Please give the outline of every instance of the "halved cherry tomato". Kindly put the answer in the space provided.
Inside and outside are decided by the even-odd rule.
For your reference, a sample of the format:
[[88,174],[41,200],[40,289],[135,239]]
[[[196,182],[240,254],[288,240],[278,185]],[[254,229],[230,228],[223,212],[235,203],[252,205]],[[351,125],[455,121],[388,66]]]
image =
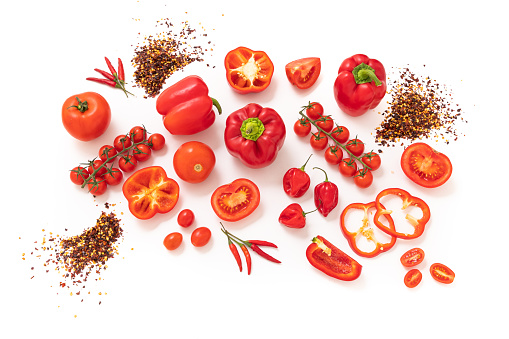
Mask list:
[[183,180],[190,183],[199,183],[204,181],[209,176],[215,165],[216,159],[213,150],[207,145],[201,142],[195,141],[191,141],[183,144],[176,151],[173,158],[173,164],[176,174]]
[[349,138],[349,130],[344,126],[338,126],[332,130],[331,135],[333,139],[342,144],[344,144]]
[[400,260],[403,266],[408,267],[412,267],[417,265],[421,263],[424,259],[425,254],[423,250],[419,248],[413,248],[404,253],[401,257]]
[[377,170],[380,166],[381,165],[381,161],[380,157],[377,153],[370,151],[372,152],[366,153],[364,154],[361,159],[366,165],[370,167],[371,171]]
[[343,153],[342,149],[338,146],[329,146],[325,152],[324,156],[327,163],[334,165],[338,165],[342,159],[343,157]]
[[422,273],[417,269],[412,269],[405,274],[404,281],[405,285],[409,288],[413,288],[415,287],[421,282],[422,278]]
[[320,103],[316,102],[312,102],[306,107],[308,107],[306,110],[306,114],[310,120],[316,120],[322,117],[324,112],[324,108],[323,107]]
[[248,179],[240,178],[229,184],[223,185],[217,188],[213,193],[211,199],[211,204],[214,211],[219,218],[226,221],[237,221],[242,219],[253,213],[258,206],[260,201],[260,192],[255,183]]
[[418,142],[407,147],[404,151],[401,158],[401,167],[406,176],[415,183],[423,187],[432,188],[443,185],[450,177],[452,173],[452,164],[447,156],[435,150],[427,144]]
[[294,131],[296,135],[300,137],[304,137],[308,135],[310,133],[311,129],[311,123],[309,122],[304,118],[297,120],[294,125]]
[[318,150],[324,150],[327,146],[328,142],[328,138],[326,134],[320,131],[316,133],[312,133],[311,137],[310,138],[310,144],[313,149]]
[[286,75],[291,84],[295,86],[300,89],[306,89],[310,87],[315,83],[319,76],[321,69],[321,63],[320,58],[314,57],[309,57],[296,60],[289,63],[285,66]]
[[455,278],[455,274],[451,269],[444,265],[439,263],[436,263],[430,266],[430,272],[433,278],[437,281],[445,284],[449,284],[453,282]]
[[343,175],[349,177],[353,177],[357,171],[357,165],[355,161],[355,160],[349,158],[345,158],[338,164],[339,172]]
[[261,51],[254,51],[245,47],[238,47],[227,54],[224,62],[226,70],[226,76],[229,84],[236,93],[245,94],[255,92],[260,92],[266,89],[269,85],[273,76],[274,68],[273,63],[265,52]]

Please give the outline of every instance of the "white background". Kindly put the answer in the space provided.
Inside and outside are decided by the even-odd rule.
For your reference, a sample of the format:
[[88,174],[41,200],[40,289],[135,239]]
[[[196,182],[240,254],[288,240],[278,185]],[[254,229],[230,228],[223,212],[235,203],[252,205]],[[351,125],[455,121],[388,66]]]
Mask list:
[[[474,336],[491,337],[505,329],[507,294],[507,162],[505,137],[507,125],[507,55],[503,51],[508,30],[498,1],[354,2],[296,1],[286,4],[270,1],[126,1],[31,1],[1,4],[1,121],[3,140],[2,177],[1,296],[0,336],[7,337],[169,337],[192,338],[227,337],[389,337]],[[403,146],[383,148],[382,165],[371,188],[362,190],[343,177],[291,129],[301,106],[310,101],[320,101],[328,114],[375,150],[374,130],[380,124],[386,103],[356,119],[341,113],[334,100],[332,86],[341,60],[361,52],[384,63],[388,74],[406,66],[447,86],[469,123],[457,123],[460,139],[449,144],[429,141],[438,150],[448,155],[454,166],[452,178],[440,188],[424,189],[407,180],[398,165]],[[168,79],[167,86],[192,73],[202,77],[225,111],[209,130],[192,136],[176,137],[165,131],[153,99],[143,99],[142,89],[130,88],[137,95],[127,99],[121,91],[84,80],[95,75],[94,68],[106,69],[104,57],[124,59],[127,79],[132,84],[134,47],[148,35],[164,31],[155,24],[166,17],[177,27],[185,20],[200,33],[207,33],[213,51],[206,51],[204,62],[192,64]],[[181,184],[181,196],[173,211],[142,222],[131,216],[119,185],[96,199],[69,182],[69,169],[95,156],[100,147],[139,124],[165,135],[168,144],[142,166],[159,165]],[[348,203],[372,201],[378,192],[387,187],[400,187],[428,202],[433,216],[423,236],[413,241],[398,241],[391,251],[370,260],[353,254],[339,228],[339,214]],[[77,234],[94,225],[106,202],[112,203],[125,231],[119,255],[108,262],[108,269],[101,274],[102,280],[88,282],[85,297],[69,296],[70,290],[57,287],[61,280],[57,272],[44,273],[43,261],[29,254],[45,232]],[[276,109],[287,123],[287,138],[275,163],[264,169],[250,170],[227,153],[222,137],[227,115],[252,101]],[[252,274],[239,273],[209,202],[212,190],[241,176],[257,182],[262,196],[260,207],[247,219],[224,225],[238,237],[271,240],[280,246],[269,252],[284,262],[279,266],[254,255]],[[286,197],[281,186],[282,175],[291,167],[298,167],[313,153],[308,169],[313,186],[324,180],[322,173],[311,168],[320,165],[340,188],[340,204],[326,219],[317,213],[309,214],[306,229],[290,230],[277,222],[280,211],[291,202],[298,202],[307,210],[314,209],[311,190],[299,200]],[[112,123],[102,136],[87,143],[74,140],[61,125],[61,107],[66,98],[87,91],[100,92],[112,108]],[[232,92],[225,79],[223,61],[227,52],[241,45],[268,53],[276,68],[270,87],[262,93],[242,96]],[[360,279],[344,283],[326,276],[308,264],[304,253],[312,237],[319,233],[364,265]],[[181,143],[194,139],[211,145],[218,160],[212,175],[202,184],[190,185],[176,178],[171,157]],[[317,83],[309,90],[298,90],[290,85],[283,70],[286,62],[313,55],[322,59],[322,72]],[[421,284],[413,290],[402,283],[406,270],[399,262],[399,256],[412,247],[422,247],[426,253]],[[427,271],[433,262],[443,262],[457,273],[452,285],[438,284]],[[212,229],[212,241],[199,250],[189,243],[192,229],[203,225]],[[172,231],[182,231],[185,241],[176,252],[168,252],[162,244],[163,238]],[[176,215],[185,207],[196,213],[196,223],[188,230],[176,225]]]

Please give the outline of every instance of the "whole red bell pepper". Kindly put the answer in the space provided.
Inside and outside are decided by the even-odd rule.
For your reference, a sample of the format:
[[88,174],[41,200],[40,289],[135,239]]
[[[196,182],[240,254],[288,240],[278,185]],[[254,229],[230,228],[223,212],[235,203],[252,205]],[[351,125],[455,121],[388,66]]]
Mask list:
[[344,60],[340,66],[337,77],[334,84],[334,95],[339,108],[344,112],[352,116],[359,116],[374,108],[380,103],[386,92],[386,73],[384,67],[378,60],[369,58],[365,55],[361,54],[357,54]]
[[285,193],[292,197],[301,197],[306,193],[310,186],[310,179],[309,175],[305,171],[305,167],[309,160],[311,156],[310,154],[305,164],[299,168],[292,168],[288,170],[285,174],[283,178],[283,186]]
[[164,126],[171,134],[178,135],[191,135],[203,131],[212,125],[215,120],[214,106],[221,115],[221,108],[217,100],[208,96],[208,87],[200,77],[192,75],[185,78],[164,90],[158,97],[156,103],[156,109],[163,117]]
[[325,174],[325,180],[321,183],[315,186],[314,193],[314,199],[315,205],[320,213],[325,217],[337,206],[338,202],[338,187],[333,183],[328,180],[327,173],[323,169],[316,167],[313,168],[322,170]]
[[315,211],[304,212],[301,206],[297,203],[292,203],[283,210],[279,217],[279,222],[284,225],[291,228],[303,228],[306,224],[306,215]]
[[251,168],[261,168],[270,165],[276,158],[278,152],[283,146],[286,135],[286,131],[284,123],[279,114],[274,110],[254,103],[250,103],[244,107],[230,114],[227,119],[224,137],[226,148],[231,155],[240,159],[243,164]]

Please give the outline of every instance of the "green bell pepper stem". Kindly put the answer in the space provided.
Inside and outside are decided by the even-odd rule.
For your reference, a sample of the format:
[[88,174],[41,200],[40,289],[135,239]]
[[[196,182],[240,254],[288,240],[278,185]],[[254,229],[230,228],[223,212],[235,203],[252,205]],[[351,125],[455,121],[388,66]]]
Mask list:
[[368,65],[364,63],[361,63],[353,69],[352,73],[357,84],[369,83],[373,81],[374,81],[376,86],[381,86],[382,82],[378,79],[373,68]]
[[260,119],[258,118],[249,118],[245,120],[244,120],[240,129],[241,133],[244,138],[249,140],[256,141],[263,133],[265,129],[264,125]]

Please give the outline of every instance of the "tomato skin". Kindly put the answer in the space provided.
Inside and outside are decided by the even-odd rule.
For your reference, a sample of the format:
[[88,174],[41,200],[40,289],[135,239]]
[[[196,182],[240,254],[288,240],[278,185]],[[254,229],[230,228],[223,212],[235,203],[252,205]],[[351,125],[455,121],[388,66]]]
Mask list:
[[214,211],[220,219],[231,222],[240,220],[248,216],[255,211],[259,204],[260,200],[260,192],[256,184],[250,180],[245,178],[241,178],[233,181],[232,183],[220,186],[213,193],[211,199],[211,204]]
[[190,183],[200,183],[207,179],[215,166],[216,160],[213,150],[207,145],[201,142],[195,141],[191,141],[183,144],[176,151],[173,158],[173,164],[176,174],[183,180]]
[[140,126],[135,126],[130,130],[129,135],[131,139],[134,143],[138,143],[147,139],[147,132],[145,128]]
[[333,119],[329,116],[325,116],[316,121],[317,126],[326,132],[331,132],[334,126],[334,122]]
[[349,140],[347,144],[346,143],[346,147],[353,155],[358,156],[362,155],[364,151],[364,144],[360,139],[356,138]]
[[366,169],[364,171],[364,169],[356,172],[354,176],[354,184],[361,188],[366,188],[370,187],[373,181],[373,176],[370,170]]
[[322,117],[324,112],[324,108],[323,107],[320,103],[316,102],[311,102],[310,105],[311,107],[306,109],[306,114],[310,120],[316,120]]
[[404,280],[404,284],[409,288],[414,288],[421,282],[422,278],[422,273],[417,269],[413,269],[409,271],[405,274]]
[[149,159],[151,155],[151,148],[148,146],[144,144],[140,144],[136,146],[135,146],[133,150],[133,155],[135,159],[139,162],[141,162],[145,161]]
[[443,264],[439,263],[433,263],[430,268],[430,272],[433,278],[437,281],[441,283],[447,284],[451,284],[454,280],[455,278],[455,274],[450,268]]
[[70,178],[73,183],[77,185],[82,185],[87,178],[88,178],[90,174],[89,174],[88,170],[80,166],[77,166],[70,171]]
[[106,174],[107,170],[104,166],[101,168],[100,167],[105,163],[101,160],[97,159],[98,160],[94,160],[90,166],[88,167],[88,171],[91,176],[95,170],[99,169],[97,173],[94,174],[97,176],[104,176],[102,175]]
[[165,139],[164,136],[158,133],[155,133],[151,135],[148,140],[149,142],[149,146],[155,151],[160,150],[164,147],[165,143]]
[[209,228],[205,227],[199,227],[194,230],[191,235],[191,243],[196,247],[202,247],[206,245],[209,241],[211,237],[211,232]]
[[349,158],[344,158],[340,163],[338,166],[339,168],[339,172],[343,175],[347,177],[353,177],[357,171],[357,165],[355,161]]
[[319,76],[321,69],[321,63],[320,58],[312,57],[295,60],[289,63],[285,67],[285,71],[288,79],[290,83],[300,89],[306,89],[311,87],[315,83]]
[[348,142],[349,136],[350,134],[348,129],[344,126],[338,126],[332,130],[331,135],[333,139],[342,144],[344,144],[347,140]]
[[425,254],[423,250],[419,248],[413,248],[404,253],[401,257],[400,260],[403,266],[408,267],[412,267],[417,265],[421,263],[424,259]]
[[127,172],[131,172],[135,170],[137,166],[137,162],[136,158],[132,155],[124,155],[126,156],[122,156],[119,160],[119,167],[122,171]]
[[312,148],[318,151],[324,150],[327,146],[328,142],[328,138],[327,135],[320,131],[321,132],[314,133],[311,135],[310,140],[310,144]]
[[343,157],[343,153],[342,149],[338,146],[329,146],[325,152],[324,156],[327,163],[334,165],[338,165],[341,161]]
[[[80,141],[89,141],[95,139],[103,134],[109,126],[111,119],[111,109],[106,99],[99,94],[94,92],[87,92],[69,97],[64,103],[62,107],[62,123],[69,134]],[[82,112],[76,107],[84,106],[86,101],[87,109]],[[78,98],[81,103],[78,102]]]
[[117,151],[114,146],[108,145],[103,145],[99,150],[99,154],[98,154],[101,160],[105,163],[108,158],[112,158],[107,162],[110,163],[114,161],[114,158],[113,158],[117,153]]
[[123,173],[117,168],[111,168],[104,176],[104,178],[107,184],[112,186],[117,185],[121,183],[123,178]]
[[194,221],[195,217],[193,212],[189,209],[183,209],[178,215],[177,219],[177,223],[182,227],[187,227],[191,226]]
[[95,187],[93,182],[87,183],[87,187],[90,193],[95,196],[99,196],[105,193],[107,189],[107,184],[104,178],[100,177],[96,177],[97,182],[97,186],[96,184]]
[[308,136],[311,130],[311,124],[304,119],[300,119],[296,121],[294,125],[294,131],[297,136],[302,137]]
[[183,238],[182,234],[178,232],[175,232],[168,234],[164,239],[163,243],[166,248],[167,249],[171,251],[176,249],[181,245]]
[[448,181],[452,173],[452,164],[447,156],[435,150],[427,144],[418,142],[407,147],[404,151],[401,158],[401,166],[403,171],[408,178],[415,183],[423,187],[430,188],[439,187]]
[[126,148],[130,147],[132,144],[131,138],[129,136],[125,135],[118,135],[114,140],[114,146],[117,151],[120,152]]
[[381,160],[380,156],[377,153],[371,152],[364,154],[362,158],[361,159],[369,168],[370,166],[371,171],[374,171],[381,167]]

